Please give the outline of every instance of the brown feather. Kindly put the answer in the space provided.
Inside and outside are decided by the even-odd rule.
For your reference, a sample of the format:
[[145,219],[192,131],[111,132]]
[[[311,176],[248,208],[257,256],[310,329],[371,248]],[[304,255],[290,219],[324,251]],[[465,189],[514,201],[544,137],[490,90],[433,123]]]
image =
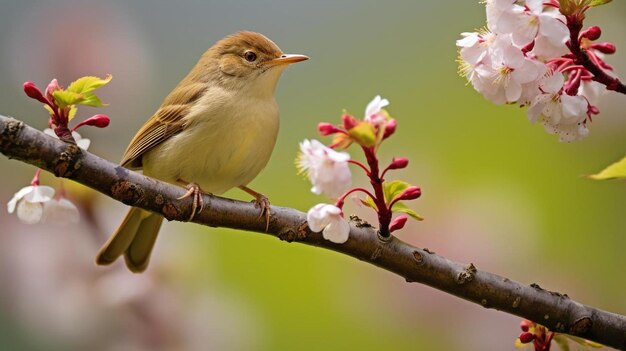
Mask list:
[[121,165],[132,169],[137,169],[142,167],[141,156],[150,149],[182,131],[185,127],[184,122],[184,118],[191,109],[194,103],[202,94],[207,89],[205,84],[198,83],[196,84],[180,84],[168,95],[159,109],[140,129],[127,148],[122,158]]

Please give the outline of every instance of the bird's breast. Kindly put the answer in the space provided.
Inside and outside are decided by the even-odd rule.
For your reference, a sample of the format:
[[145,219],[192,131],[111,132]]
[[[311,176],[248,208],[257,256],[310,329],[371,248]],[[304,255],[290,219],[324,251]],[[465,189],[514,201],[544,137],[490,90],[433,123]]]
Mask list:
[[172,183],[178,180],[197,183],[205,192],[220,194],[231,188],[247,184],[254,179],[269,161],[277,136],[279,125],[279,114],[278,107],[273,97],[269,98],[230,96],[225,92],[218,90],[206,94],[196,103],[186,118],[186,126],[184,130],[153,149],[144,156],[144,173]]

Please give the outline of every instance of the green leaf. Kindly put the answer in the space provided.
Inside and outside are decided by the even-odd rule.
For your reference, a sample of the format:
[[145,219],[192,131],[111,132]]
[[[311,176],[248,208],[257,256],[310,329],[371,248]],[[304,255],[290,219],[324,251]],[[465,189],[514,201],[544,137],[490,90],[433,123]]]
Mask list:
[[57,105],[62,108],[80,103],[84,100],[83,95],[73,92],[62,90],[56,90],[52,93]]
[[82,96],[84,97],[83,101],[78,104],[83,105],[95,107],[101,107],[105,105],[101,102],[101,100],[93,93],[89,92],[87,93],[83,93]]
[[71,83],[67,89],[68,92],[72,92],[80,94],[92,92],[96,89],[105,85],[111,81],[112,77],[111,75],[108,75],[103,79],[93,76],[88,76],[82,77]]
[[403,203],[398,201],[393,205],[392,210],[394,212],[401,212],[406,214],[419,221],[421,221],[425,218],[422,217]]
[[386,203],[390,203],[395,197],[405,191],[411,185],[405,181],[395,180],[390,182],[385,182],[383,185],[383,190],[385,197]]
[[377,141],[375,129],[370,123],[366,122],[362,122],[357,125],[349,130],[348,131],[349,136],[355,141],[359,144],[366,147],[370,147],[375,145]]
[[613,0],[591,0],[589,5],[592,7],[604,5],[609,3]]
[[77,110],[77,109],[75,105],[71,105],[70,110],[68,114],[68,121],[70,121],[75,117]]
[[48,111],[51,116],[52,114],[53,116],[54,112],[50,106],[48,105],[43,105],[44,108]]
[[365,200],[361,200],[361,203],[367,207],[369,207],[375,210],[377,210],[377,207],[373,199],[369,196],[367,196]]
[[576,9],[577,5],[575,1],[573,0],[559,0],[559,12],[565,16],[572,15]]
[[[412,186],[408,183],[403,181],[397,180],[392,181],[383,183],[383,191],[385,199],[385,203],[388,204],[398,195],[405,191],[408,187]],[[398,201],[391,208],[392,212],[399,212],[404,213],[419,221],[423,220],[423,217],[422,217],[403,203]],[[377,207],[373,199],[368,195],[365,200],[361,200],[362,204],[373,209],[377,210]]]
[[596,180],[618,179],[622,179],[626,178],[626,157],[621,159],[621,160],[610,165],[600,172],[596,174],[590,175],[589,178]]

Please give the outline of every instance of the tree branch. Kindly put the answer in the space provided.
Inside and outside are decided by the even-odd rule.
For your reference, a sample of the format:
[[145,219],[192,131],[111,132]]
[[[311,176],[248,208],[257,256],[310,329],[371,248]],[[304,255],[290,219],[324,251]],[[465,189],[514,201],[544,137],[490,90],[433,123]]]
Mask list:
[[[269,229],[265,233],[265,219],[259,218],[257,209],[252,204],[204,194],[205,209],[194,218],[193,222],[214,227],[225,227],[268,234],[290,242],[294,241],[335,251],[348,255],[404,277],[407,282],[416,282],[424,284],[488,308],[496,309],[537,322],[554,331],[574,335],[620,349],[626,349],[626,317],[581,304],[562,294],[545,290],[535,284],[527,285],[490,273],[478,270],[473,264],[463,264],[451,261],[427,250],[414,247],[392,236],[383,240],[371,226],[359,220],[352,220],[349,240],[344,244],[335,244],[322,238],[321,233],[312,233],[308,228],[305,214],[293,209],[273,206]],[[190,199],[176,200],[186,191],[182,188],[147,177],[100,158],[73,145],[52,138],[14,119],[0,116],[0,152],[10,158],[31,164],[53,173],[57,176],[74,180],[125,204],[138,207],[161,214],[169,220],[185,221],[191,213],[191,203]]]

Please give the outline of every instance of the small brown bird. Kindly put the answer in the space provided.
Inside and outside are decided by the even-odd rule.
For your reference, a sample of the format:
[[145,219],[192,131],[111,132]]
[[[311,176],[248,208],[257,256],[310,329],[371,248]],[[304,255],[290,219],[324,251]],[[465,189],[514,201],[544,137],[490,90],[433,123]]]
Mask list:
[[[220,194],[234,187],[238,187],[255,197],[255,202],[269,221],[269,200],[246,186],[267,164],[276,141],[279,125],[279,110],[274,97],[275,87],[282,72],[288,64],[308,60],[305,55],[285,55],[276,44],[262,34],[244,31],[224,38],[207,50],[196,65],[165,99],[158,110],[140,129],[127,148],[121,162],[122,166],[132,169],[143,169],[144,174],[170,183],[186,185],[189,190],[183,197],[193,197],[193,208],[190,221],[203,206],[201,192]],[[146,269],[163,217],[157,214],[133,207],[129,211],[121,225],[101,249],[96,259],[98,265],[110,264],[123,254],[128,268],[134,272],[141,272]]]

